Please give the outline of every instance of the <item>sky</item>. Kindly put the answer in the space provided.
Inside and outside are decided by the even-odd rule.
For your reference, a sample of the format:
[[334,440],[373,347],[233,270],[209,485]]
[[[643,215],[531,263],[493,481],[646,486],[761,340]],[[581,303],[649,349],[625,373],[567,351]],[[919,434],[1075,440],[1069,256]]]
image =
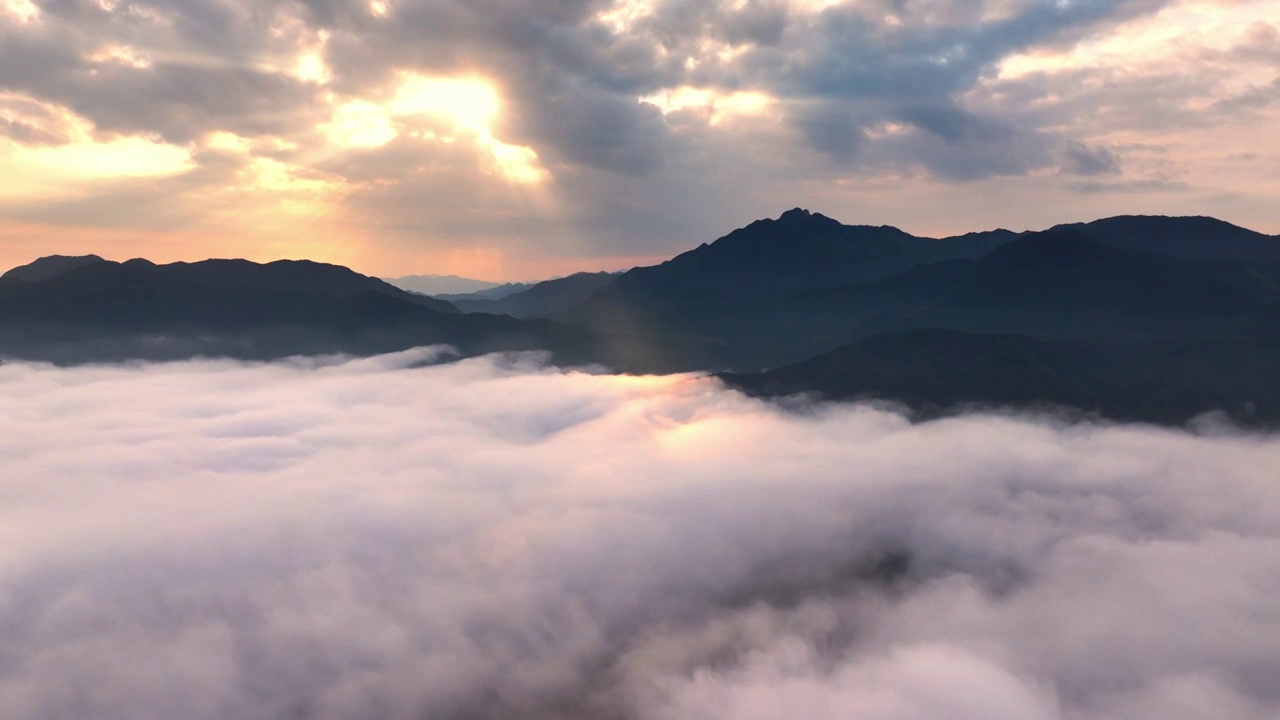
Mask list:
[[450,273],[490,280],[515,280],[652,263],[794,206],[806,207],[852,224],[888,224],[933,237],[996,227],[1024,230],[1126,213],[1211,215],[1272,234],[1280,229],[1280,3],[1270,0],[242,0],[0,0],[0,266],[11,267],[51,253],[175,261],[213,257],[304,258],[344,264],[370,274]]
[[0,367],[0,711],[3,718],[415,720],[423,717],[651,720],[818,718],[998,720],[1268,720],[1280,713],[1280,495],[1274,491],[1280,436],[1238,431],[1206,417],[1189,429],[1066,422],[1055,418],[986,412],[915,424],[886,406],[830,405],[789,412],[694,376],[634,377],[547,368],[535,356],[487,357],[431,366],[440,351],[425,348],[367,359],[311,358],[262,365],[210,360],[65,368],[9,361]]

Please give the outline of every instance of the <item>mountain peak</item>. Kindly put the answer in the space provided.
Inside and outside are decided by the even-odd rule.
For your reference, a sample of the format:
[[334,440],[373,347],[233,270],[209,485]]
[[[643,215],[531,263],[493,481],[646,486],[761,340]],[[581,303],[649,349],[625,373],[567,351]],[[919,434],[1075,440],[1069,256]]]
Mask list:
[[778,219],[781,222],[808,219],[814,215],[806,209],[797,207],[783,213]]
[[12,269],[5,273],[1,277],[29,282],[40,282],[77,268],[105,261],[97,255],[73,256],[53,255],[40,258],[29,264]]

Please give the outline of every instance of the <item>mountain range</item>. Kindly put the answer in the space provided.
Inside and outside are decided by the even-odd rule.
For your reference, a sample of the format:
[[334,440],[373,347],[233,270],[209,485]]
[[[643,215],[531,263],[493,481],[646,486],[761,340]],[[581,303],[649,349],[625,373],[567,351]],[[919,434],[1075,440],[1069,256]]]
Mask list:
[[1205,217],[1124,216],[1030,232],[995,230],[945,238],[918,237],[892,227],[845,225],[825,216],[798,209],[748,225],[660,264],[619,273],[583,273],[522,287],[500,286],[432,297],[336,266],[295,260],[258,264],[236,259],[156,265],[140,259],[116,264],[96,256],[43,258],[0,276],[0,356],[66,362],[203,355],[260,358],[309,353],[378,353],[429,343],[451,343],[461,354],[540,349],[562,364],[598,363],[629,372],[708,371],[754,395],[894,399],[929,415],[972,405],[1067,407],[1108,417],[1174,423],[1219,409],[1245,422],[1268,423],[1280,419],[1280,386],[1273,371],[1280,353],[1280,239]]
[[501,283],[492,282],[462,277],[455,275],[411,275],[394,278],[383,278],[387,283],[404,290],[430,296],[436,296],[450,294],[464,295],[480,292],[489,291],[502,286]]

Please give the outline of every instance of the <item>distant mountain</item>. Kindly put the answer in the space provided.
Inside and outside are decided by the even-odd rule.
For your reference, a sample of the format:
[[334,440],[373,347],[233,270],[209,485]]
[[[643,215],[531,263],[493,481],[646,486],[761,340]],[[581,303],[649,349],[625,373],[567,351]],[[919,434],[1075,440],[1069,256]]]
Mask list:
[[[334,353],[364,355],[391,352],[422,345],[449,344],[465,356],[489,352],[547,350],[555,361],[566,364],[599,363],[634,372],[673,371],[669,358],[680,356],[667,338],[638,340],[624,333],[600,333],[544,320],[520,320],[500,315],[462,314],[449,303],[408,292],[342,267],[302,261],[284,261],[262,265],[237,259],[157,265],[141,259],[120,263],[104,261],[76,268],[37,282],[0,277],[0,357],[71,363],[141,359],[157,360],[209,356],[260,359]],[[697,338],[681,344],[682,353],[696,352]]]
[[[979,256],[1018,236],[1004,229],[943,239],[920,238],[890,227],[846,226],[826,216],[795,208],[774,220],[761,220],[659,265],[629,270],[578,306],[551,316],[562,321],[583,324],[599,331],[623,329],[638,336],[657,337],[676,335],[701,338],[707,347],[720,347],[714,362],[721,367],[757,367],[774,365],[830,349],[848,341],[847,332],[857,321],[851,317],[833,316],[815,297],[826,291],[871,283],[923,264]],[[866,308],[856,307],[855,316],[866,314]]]
[[607,272],[587,273],[583,272],[561,278],[540,282],[524,290],[495,299],[480,299],[458,298],[451,301],[463,312],[478,312],[509,315],[520,318],[546,317],[581,304],[597,291],[615,280],[619,274]]
[[40,258],[29,264],[15,268],[3,274],[0,278],[30,282],[39,282],[71,270],[96,263],[104,262],[103,258],[96,255],[71,256],[54,255]]
[[1156,216],[1118,216],[1085,223],[1058,225],[1053,230],[1073,230],[1085,233],[1112,244],[1170,257],[1192,260],[1232,260],[1263,263],[1280,263],[1280,237],[1266,235],[1213,218],[1200,216],[1180,217]]
[[728,295],[778,296],[800,291],[872,281],[922,263],[968,257],[977,257],[1017,236],[1005,229],[938,240],[918,237],[889,226],[846,226],[830,218],[798,208],[785,213],[775,220],[763,219],[656,266],[632,269],[621,276],[604,291],[613,298],[671,301],[704,298],[720,299]]
[[460,297],[456,306],[337,266],[298,261],[258,264],[236,259],[156,265],[141,259],[118,264],[97,258],[44,258],[0,277],[0,355],[62,362],[211,355],[252,358],[336,352],[368,354],[442,342],[464,353],[545,349],[561,364],[596,363],[631,372],[738,371],[725,380],[766,396],[806,390],[836,397],[870,396],[902,400],[935,413],[962,403],[1070,406],[1119,418],[1174,422],[1217,407],[1254,422],[1280,418],[1275,370],[1280,332],[1280,263],[1270,258],[1276,239],[1209,218],[1122,217],[1025,234],[1001,230],[940,239],[920,238],[890,227],[852,226],[799,209],[740,229],[661,264],[616,275],[587,272],[518,289],[503,285]]
[[533,287],[535,283],[507,283],[478,291],[465,293],[445,293],[434,295],[439,298],[451,302],[460,301],[486,300],[484,299],[496,300],[501,299],[513,294],[525,291]]
[[500,283],[478,280],[451,275],[412,275],[395,278],[384,278],[385,282],[407,291],[432,296],[447,294],[467,294],[499,287]]
[[903,333],[873,336],[816,358],[761,373],[719,375],[725,382],[756,396],[775,397],[804,393],[830,399],[881,399],[902,402],[929,417],[975,406],[1038,409],[1068,408],[1114,419],[1178,424],[1206,412],[1221,411],[1248,423],[1276,423],[1280,417],[1280,348],[1279,337],[1206,341],[1183,340],[1142,343],[1113,343],[1082,341],[1043,341],[1011,335],[975,335],[943,330],[916,330]]
[[1218,335],[1230,320],[1256,311],[1258,303],[1249,293],[1193,265],[1106,242],[1080,232],[1055,230],[1038,233],[1027,233],[972,263],[964,272],[954,273],[946,284],[951,286],[927,307],[901,315],[899,327],[935,327],[986,333],[1016,333],[1040,338],[1151,339],[1162,337],[1202,337]]
[[1002,230],[936,240],[912,236],[895,229],[844,226],[828,218],[796,210],[775,221],[761,221],[661,265],[630,271],[577,307],[552,316],[598,328],[626,328],[637,335],[698,337],[711,347],[718,367],[744,369],[773,367],[825,352],[873,334],[924,328],[944,328],[981,333],[1013,333],[1042,338],[1137,339],[1222,336],[1277,294],[1275,266],[1232,260],[1197,261],[1164,256],[1071,229],[1019,234]]

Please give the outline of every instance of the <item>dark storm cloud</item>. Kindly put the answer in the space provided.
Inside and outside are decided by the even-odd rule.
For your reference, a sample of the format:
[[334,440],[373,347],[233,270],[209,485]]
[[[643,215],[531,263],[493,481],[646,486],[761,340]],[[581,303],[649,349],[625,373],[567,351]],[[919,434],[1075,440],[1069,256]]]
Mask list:
[[429,368],[433,350],[360,360],[310,359],[258,366],[218,361],[69,369],[6,362],[0,372],[0,716],[25,719],[179,717],[195,720],[493,718],[743,719],[848,717],[1069,720],[1163,717],[1265,720],[1279,711],[1280,502],[1271,469],[1280,463],[1280,441],[1269,435],[1239,435],[1206,419],[1198,432],[981,415],[915,425],[885,409],[839,405],[803,414],[785,413],[698,378],[640,379],[555,371],[529,358],[485,358]]

